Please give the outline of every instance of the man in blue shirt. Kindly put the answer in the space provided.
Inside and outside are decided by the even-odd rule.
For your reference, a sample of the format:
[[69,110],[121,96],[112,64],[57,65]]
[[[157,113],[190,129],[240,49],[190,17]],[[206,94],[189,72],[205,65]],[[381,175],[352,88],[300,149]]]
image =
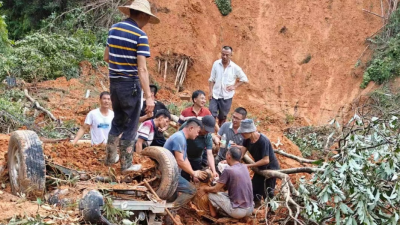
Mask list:
[[105,165],[110,165],[118,162],[117,145],[116,140],[119,135],[122,134],[119,145],[120,153],[121,172],[123,173],[140,170],[141,165],[132,165],[132,158],[134,141],[137,131],[140,112],[141,108],[142,88],[146,102],[146,113],[152,112],[155,104],[150,92],[149,83],[149,77],[146,65],[146,58],[150,57],[150,52],[147,34],[141,30],[147,23],[151,23],[155,24],[161,21],[151,13],[150,3],[146,0],[135,0],[130,5],[119,7],[120,11],[129,17],[123,21],[115,24],[110,28],[107,42],[107,46],[104,53],[104,58],[109,64],[110,90],[113,110],[115,114],[109,134],[107,145]]
[[[201,121],[203,126],[198,135],[194,140],[187,139],[187,154],[188,158],[193,170],[202,170],[203,168],[202,161],[205,160],[208,165],[209,165],[214,177],[218,177],[218,173],[216,171],[213,154],[212,153],[212,145],[213,145],[211,132],[212,133],[214,132],[215,124],[216,123],[215,119],[212,115],[208,115],[203,117]],[[190,175],[183,170],[181,174],[185,179],[190,180]],[[186,121],[180,129],[181,130],[186,125]],[[202,156],[205,155],[206,157]]]
[[[203,171],[198,170],[194,171],[192,168],[187,156],[187,139],[194,140],[198,135],[201,129],[202,125],[201,121],[195,118],[190,118],[187,122],[185,127],[181,130],[175,133],[171,137],[170,136],[163,147],[167,149],[174,155],[178,165],[180,169],[179,174],[180,174],[182,170],[184,171],[194,178],[194,180],[203,179],[207,178],[207,173]],[[177,190],[175,191],[180,194],[174,202],[174,208],[178,208],[186,204],[193,198],[196,193],[196,187],[187,180],[180,175],[179,177]]]

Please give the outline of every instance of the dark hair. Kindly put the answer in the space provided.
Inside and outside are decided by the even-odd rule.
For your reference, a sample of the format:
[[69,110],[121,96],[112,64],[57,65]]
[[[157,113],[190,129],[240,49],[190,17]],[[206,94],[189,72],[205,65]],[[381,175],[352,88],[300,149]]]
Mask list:
[[225,50],[230,50],[232,53],[233,51],[232,47],[228,46],[223,46],[222,49]]
[[205,92],[201,90],[197,90],[193,92],[192,96],[192,100],[194,103],[194,99],[198,97],[198,96],[202,94],[203,95],[205,96]]
[[101,92],[100,94],[100,98],[101,100],[104,95],[109,95],[110,97],[110,93],[107,91],[103,91],[105,92]]
[[240,149],[237,147],[232,147],[228,149],[228,152],[235,161],[240,161],[241,157],[242,157],[242,153]]
[[239,107],[235,109],[234,112],[241,114],[244,118],[242,119],[246,118],[247,114],[247,110],[246,109],[242,107]]
[[165,109],[158,109],[160,110],[156,110],[158,111],[156,112],[154,117],[157,118],[161,116],[162,116],[171,120],[171,116],[169,111]]
[[150,91],[154,93],[154,95],[155,97],[158,91],[158,89],[156,85],[150,85]]
[[202,125],[201,121],[196,118],[189,118],[191,119],[187,120],[186,125],[185,127],[194,126],[198,126],[202,127]]

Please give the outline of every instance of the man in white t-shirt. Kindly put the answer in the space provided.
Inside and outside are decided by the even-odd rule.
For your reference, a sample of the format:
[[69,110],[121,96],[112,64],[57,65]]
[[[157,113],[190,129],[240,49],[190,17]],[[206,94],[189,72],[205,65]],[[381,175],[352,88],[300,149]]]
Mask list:
[[81,137],[90,129],[91,139],[91,145],[106,144],[107,142],[108,134],[111,128],[111,123],[114,117],[114,112],[110,108],[111,104],[110,93],[108,92],[102,92],[100,95],[100,108],[95,109],[89,112],[87,116],[83,125],[79,130],[72,144],[76,144]]
[[159,146],[159,144],[155,142],[157,142],[158,141],[155,135],[156,131],[158,131],[160,127],[162,129],[166,129],[168,126],[169,122],[171,118],[169,111],[165,109],[159,109],[155,114],[155,115],[154,119],[148,120],[142,123],[138,129],[136,140],[135,148],[135,152],[140,153],[144,147],[151,146]]

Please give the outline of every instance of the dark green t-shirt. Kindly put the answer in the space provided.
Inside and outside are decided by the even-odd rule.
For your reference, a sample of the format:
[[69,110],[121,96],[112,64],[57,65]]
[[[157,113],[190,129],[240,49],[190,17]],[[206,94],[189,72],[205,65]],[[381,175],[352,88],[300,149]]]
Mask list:
[[[212,136],[209,132],[208,134],[200,136],[200,135],[194,140],[187,139],[187,157],[192,160],[201,160],[202,158],[203,151],[207,150],[208,149],[212,150]],[[181,131],[186,124],[186,121],[180,128]]]

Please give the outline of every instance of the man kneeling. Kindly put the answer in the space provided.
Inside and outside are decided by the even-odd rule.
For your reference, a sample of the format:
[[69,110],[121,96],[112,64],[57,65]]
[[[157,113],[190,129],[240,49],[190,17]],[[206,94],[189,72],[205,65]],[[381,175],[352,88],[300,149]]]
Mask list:
[[[206,187],[201,190],[208,193],[211,216],[216,217],[218,208],[233,218],[239,219],[251,215],[253,211],[253,196],[251,179],[246,165],[240,163],[241,155],[242,153],[240,149],[236,147],[231,147],[226,154],[226,160],[230,167],[225,169],[214,187]],[[223,192],[218,192],[225,186],[229,193]]]

